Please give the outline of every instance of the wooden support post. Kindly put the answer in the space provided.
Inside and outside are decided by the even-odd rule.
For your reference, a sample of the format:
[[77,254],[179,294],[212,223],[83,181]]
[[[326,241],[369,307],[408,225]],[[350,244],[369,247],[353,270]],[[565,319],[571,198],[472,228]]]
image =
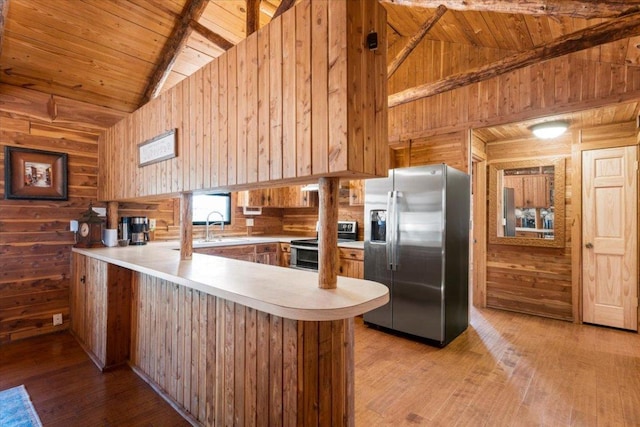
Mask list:
[[325,289],[335,289],[337,285],[338,259],[337,239],[338,201],[339,177],[325,177],[319,179],[319,278],[319,287]]
[[181,260],[192,260],[193,245],[192,204],[192,193],[182,193],[180,207],[181,211],[180,226],[181,241],[180,252]]
[[119,202],[112,201],[107,203],[107,229],[118,229],[118,214]]

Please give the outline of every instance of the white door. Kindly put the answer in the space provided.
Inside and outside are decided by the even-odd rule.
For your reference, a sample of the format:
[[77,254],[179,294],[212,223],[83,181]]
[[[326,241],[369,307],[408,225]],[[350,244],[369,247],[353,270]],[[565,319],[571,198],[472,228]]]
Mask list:
[[637,146],[585,151],[582,158],[583,206],[583,246],[582,250],[583,280],[583,321],[591,323],[633,330],[637,330],[638,281],[637,260],[637,207],[638,203],[637,190]]

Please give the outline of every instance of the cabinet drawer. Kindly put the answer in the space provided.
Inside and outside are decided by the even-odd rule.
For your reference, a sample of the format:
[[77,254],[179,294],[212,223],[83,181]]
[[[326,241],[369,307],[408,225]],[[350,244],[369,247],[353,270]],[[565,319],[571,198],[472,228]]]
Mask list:
[[363,261],[364,259],[364,250],[360,249],[341,248],[337,248],[339,249],[339,258],[344,259],[359,260]]
[[257,244],[256,247],[256,252],[257,254],[268,253],[277,253],[278,245],[275,243],[270,243],[268,244]]

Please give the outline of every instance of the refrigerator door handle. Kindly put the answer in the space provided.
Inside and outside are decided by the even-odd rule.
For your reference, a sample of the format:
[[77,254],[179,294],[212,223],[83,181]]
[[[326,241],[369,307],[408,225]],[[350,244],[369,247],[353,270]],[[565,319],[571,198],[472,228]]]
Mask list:
[[391,211],[392,207],[393,191],[389,191],[387,195],[386,230],[387,228],[386,245],[386,256],[387,270],[393,270],[393,262],[394,258],[393,249],[393,236],[392,238],[393,230],[392,218]]
[[392,211],[390,215],[393,219],[392,228],[392,257],[391,264],[392,266],[391,271],[397,271],[398,265],[398,259],[399,255],[398,252],[399,224],[398,197],[401,193],[398,191],[392,191]]

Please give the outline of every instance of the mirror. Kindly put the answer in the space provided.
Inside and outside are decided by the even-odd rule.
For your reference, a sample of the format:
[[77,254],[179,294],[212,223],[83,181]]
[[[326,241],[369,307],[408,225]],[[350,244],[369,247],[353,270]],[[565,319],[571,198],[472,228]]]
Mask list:
[[489,164],[489,243],[496,244],[553,247],[564,247],[565,223],[565,176],[564,159],[541,159]]

